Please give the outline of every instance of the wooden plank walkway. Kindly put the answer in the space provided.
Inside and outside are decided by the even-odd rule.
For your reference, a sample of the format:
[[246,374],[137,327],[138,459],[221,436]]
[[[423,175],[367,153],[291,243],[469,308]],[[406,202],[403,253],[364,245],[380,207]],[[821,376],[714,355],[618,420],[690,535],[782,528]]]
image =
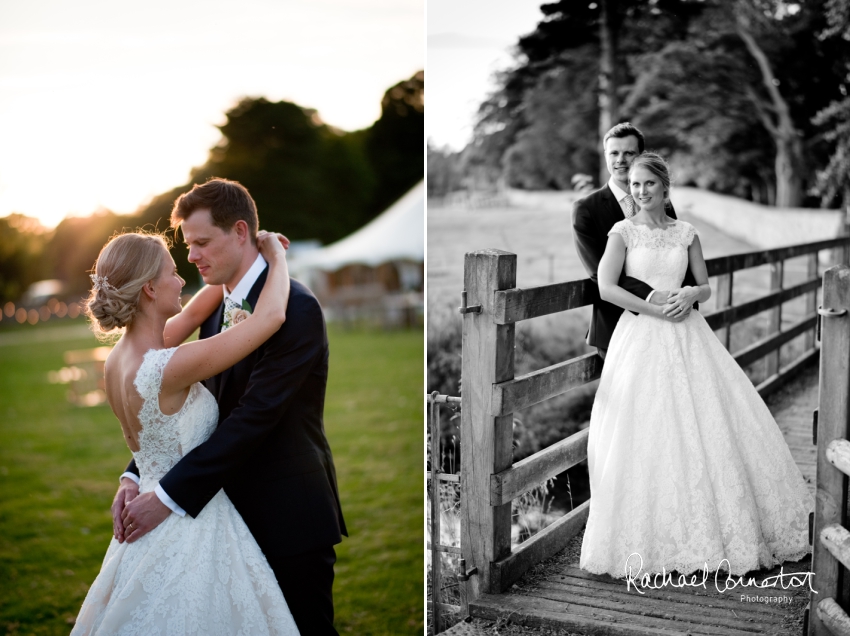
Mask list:
[[[680,634],[728,636],[736,635],[769,634],[796,636],[802,635],[802,617],[809,598],[809,586],[793,587],[784,591],[779,587],[760,590],[751,587],[720,592],[716,589],[713,576],[706,582],[706,588],[676,588],[669,586],[639,594],[634,588],[627,590],[625,581],[590,574],[577,568],[581,539],[579,534],[564,551],[535,567],[505,594],[483,596],[470,605],[470,612],[479,626],[484,625],[481,619],[547,629],[546,633],[565,633],[583,635],[623,635]],[[815,447],[812,443],[812,413],[818,401],[817,365],[813,365],[799,377],[768,399],[768,404],[811,491],[815,489]],[[782,566],[783,573],[810,571],[810,556],[797,563],[787,563]],[[751,574],[760,580],[780,573],[779,566],[773,570]]]

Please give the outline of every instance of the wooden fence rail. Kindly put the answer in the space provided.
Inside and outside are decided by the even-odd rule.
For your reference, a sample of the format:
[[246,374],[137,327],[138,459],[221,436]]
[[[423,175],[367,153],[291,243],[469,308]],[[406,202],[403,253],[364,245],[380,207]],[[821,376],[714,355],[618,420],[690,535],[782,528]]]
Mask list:
[[[603,361],[593,352],[516,378],[514,371],[515,322],[586,306],[598,300],[597,287],[588,279],[558,283],[525,289],[516,288],[517,255],[492,249],[466,253],[464,276],[461,434],[465,449],[460,480],[464,504],[461,511],[461,551],[468,566],[476,571],[466,583],[466,596],[470,602],[484,593],[501,593],[532,566],[563,548],[586,522],[590,502],[584,503],[511,552],[510,521],[512,500],[587,458],[587,431],[582,431],[515,464],[512,455],[513,413],[599,378]],[[765,311],[771,311],[767,336],[734,354],[742,367],[767,357],[768,378],[757,387],[762,396],[776,389],[819,354],[814,334],[817,323],[818,257],[821,250],[837,250],[839,261],[846,262],[850,238],[840,238],[707,260],[708,276],[717,277],[716,311],[704,317],[729,349],[731,325]],[[733,273],[760,265],[771,265],[771,282],[764,297],[733,305]],[[807,255],[807,281],[784,288],[785,260]],[[782,330],[782,303],[806,295],[806,316]],[[783,368],[779,365],[779,348],[800,335],[805,335],[804,354]]]

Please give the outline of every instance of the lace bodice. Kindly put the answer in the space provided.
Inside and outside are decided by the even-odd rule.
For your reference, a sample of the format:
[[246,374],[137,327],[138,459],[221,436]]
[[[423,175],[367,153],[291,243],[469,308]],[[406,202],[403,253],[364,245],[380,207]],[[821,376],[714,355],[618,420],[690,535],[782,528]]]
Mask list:
[[134,386],[144,401],[139,414],[141,429],[139,436],[139,450],[133,454],[140,473],[140,492],[152,491],[159,481],[185,454],[207,439],[216,427],[218,416],[218,408],[214,398],[204,386],[199,383],[193,384],[182,407],[176,414],[164,415],[158,406],[163,370],[177,348],[159,350],[151,349],[145,355],[134,381]]
[[639,279],[654,288],[670,290],[681,287],[688,265],[688,248],[693,241],[696,231],[691,224],[678,220],[664,230],[652,229],[645,225],[636,224],[627,219],[614,224],[608,235],[616,233],[621,235],[626,245],[625,271],[627,275]]

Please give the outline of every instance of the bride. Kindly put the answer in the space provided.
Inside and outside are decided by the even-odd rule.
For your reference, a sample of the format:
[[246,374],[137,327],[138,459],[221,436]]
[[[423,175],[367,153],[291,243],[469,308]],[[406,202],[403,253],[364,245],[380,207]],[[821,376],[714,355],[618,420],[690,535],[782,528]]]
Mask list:
[[[634,217],[614,224],[598,272],[600,297],[625,309],[611,339],[591,417],[588,446],[591,505],[581,551],[580,566],[590,572],[620,576],[675,571],[681,574],[722,569],[736,575],[802,558],[808,551],[808,515],[814,503],[776,423],[754,387],[697,310],[680,322],[661,320],[662,315],[678,315],[694,303],[707,301],[711,293],[699,239],[692,225],[666,217],[664,207],[670,188],[669,168],[660,156],[645,152],[633,161],[629,174],[631,192],[641,209]],[[660,289],[673,289],[665,307],[649,304],[616,285],[625,264],[625,273]],[[694,273],[697,286],[681,288],[687,267]]]
[[[180,294],[183,284],[162,236],[132,232],[112,238],[98,255],[87,310],[96,334],[124,331],[105,363],[106,396],[120,424],[141,474],[140,492],[152,491],[162,476],[186,453],[206,439],[215,428],[219,414],[216,401],[200,381],[220,373],[251,353],[280,328],[285,320],[289,291],[289,279],[282,236],[260,232],[257,239],[260,252],[270,265],[270,274],[252,314],[242,313],[244,320],[213,337],[180,345],[222,302],[221,286],[206,286],[181,313]],[[271,634],[298,635],[298,631],[274,575],[258,545],[222,489],[196,518],[173,515],[134,543],[112,539],[101,568],[84,601],[72,634]]]

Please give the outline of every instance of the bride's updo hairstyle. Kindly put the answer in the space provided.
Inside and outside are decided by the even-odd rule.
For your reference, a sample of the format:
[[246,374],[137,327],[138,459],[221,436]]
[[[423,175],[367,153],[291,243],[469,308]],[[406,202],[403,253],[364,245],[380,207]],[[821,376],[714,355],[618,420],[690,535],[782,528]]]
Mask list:
[[157,278],[162,267],[163,249],[168,250],[168,240],[159,234],[137,232],[121,234],[112,237],[102,249],[93,268],[91,291],[86,301],[85,312],[91,321],[93,332],[99,337],[115,334],[132,323],[137,312],[142,288],[146,283]]
[[669,197],[671,181],[669,166],[665,160],[659,155],[653,152],[646,152],[640,153],[633,161],[629,169],[629,176],[636,167],[645,167],[658,177],[662,184],[665,190],[665,203],[669,203]]

